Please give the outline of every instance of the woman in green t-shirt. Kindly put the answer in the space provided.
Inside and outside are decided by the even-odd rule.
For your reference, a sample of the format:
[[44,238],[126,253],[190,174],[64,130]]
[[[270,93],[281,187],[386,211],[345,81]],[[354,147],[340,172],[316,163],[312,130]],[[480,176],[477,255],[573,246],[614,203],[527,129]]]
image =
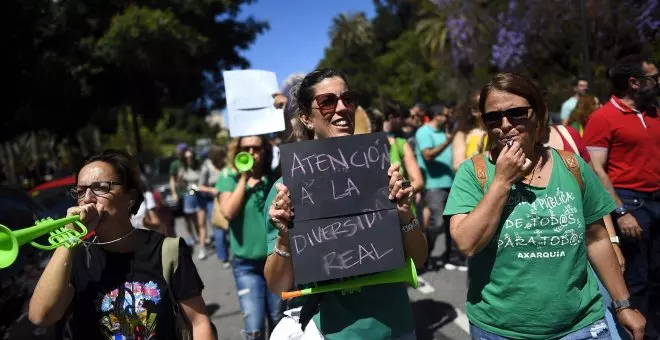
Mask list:
[[556,150],[543,146],[547,139],[547,108],[542,91],[528,78],[512,73],[497,73],[481,91],[479,105],[481,118],[488,130],[490,145],[489,151],[460,166],[453,183],[444,215],[450,216],[451,235],[460,250],[469,257],[469,285],[466,306],[473,339],[611,339],[604,319],[603,304],[595,278],[589,268],[589,262],[613,298],[619,323],[638,340],[643,338],[645,319],[638,311],[631,308],[627,300],[629,296],[624,280],[602,218],[615,208],[613,201],[593,172],[580,157],[562,155]]
[[216,183],[222,213],[229,222],[230,249],[232,254],[231,264],[233,271],[241,310],[244,316],[244,334],[246,339],[265,339],[265,319],[269,320],[272,329],[281,316],[280,309],[281,300],[278,295],[272,294],[267,289],[263,271],[267,252],[267,243],[265,223],[263,212],[266,196],[272,185],[275,175],[271,169],[272,151],[271,145],[265,136],[247,136],[238,138],[236,143],[237,147],[228,158],[233,160],[238,152],[248,152],[254,159],[253,167],[250,171],[240,172],[233,167],[228,176],[221,176]]
[[[334,292],[324,294],[316,306],[318,311],[305,326],[305,337],[348,340],[355,339],[415,339],[414,323],[405,284],[397,283],[364,287],[358,292],[350,293]],[[357,104],[353,93],[349,91],[345,76],[334,69],[318,69],[305,76],[294,94],[297,118],[294,139],[317,139],[351,135],[354,133],[354,117]],[[270,290],[278,294],[292,289],[294,283],[293,268],[288,233],[293,211],[287,189],[280,180],[271,191],[266,203],[267,209],[263,214],[269,217],[269,251],[273,251],[266,261],[265,274]],[[400,165],[392,165],[388,171],[390,178],[390,197],[397,200],[405,254],[419,264],[424,264],[426,257],[426,240],[411,210],[412,200],[412,187],[402,188],[402,177],[398,170]],[[307,310],[303,307],[303,315]]]

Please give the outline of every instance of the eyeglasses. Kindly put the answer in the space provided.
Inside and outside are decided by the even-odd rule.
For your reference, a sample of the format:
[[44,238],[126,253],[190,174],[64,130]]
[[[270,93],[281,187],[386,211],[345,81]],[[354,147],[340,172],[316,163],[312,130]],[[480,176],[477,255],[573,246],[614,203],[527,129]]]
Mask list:
[[318,106],[319,111],[324,114],[334,113],[337,105],[340,99],[346,107],[352,110],[357,106],[357,101],[356,96],[352,91],[347,91],[338,96],[333,93],[327,93],[318,95],[314,97],[314,99]]
[[660,84],[660,73],[656,73],[656,74],[648,76],[639,77],[639,78],[651,80],[656,86]]
[[489,127],[492,128],[497,127],[501,125],[502,118],[506,117],[509,122],[514,125],[524,125],[529,119],[529,113],[532,108],[528,106],[523,107],[517,107],[502,111],[494,111],[488,112],[482,115],[483,122]]
[[240,151],[245,152],[252,152],[252,151],[256,153],[260,152],[264,149],[263,148],[262,146],[241,146],[240,149]]
[[105,194],[109,193],[113,186],[117,186],[122,184],[120,182],[108,181],[101,181],[97,182],[94,182],[89,185],[85,186],[75,186],[70,188],[69,192],[72,197],[77,200],[83,199],[86,195],[87,189],[91,189],[95,196],[101,196]]

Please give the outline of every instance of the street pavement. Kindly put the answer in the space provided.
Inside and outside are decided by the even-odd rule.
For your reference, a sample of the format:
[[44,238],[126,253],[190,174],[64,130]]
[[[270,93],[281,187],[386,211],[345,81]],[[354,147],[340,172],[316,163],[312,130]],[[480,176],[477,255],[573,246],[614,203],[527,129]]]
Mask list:
[[[465,315],[465,301],[467,289],[467,273],[454,270],[439,269],[434,271],[428,271],[420,275],[422,283],[418,289],[409,288],[409,294],[416,323],[416,332],[419,340],[459,340],[470,339],[468,334],[469,324]],[[236,293],[235,284],[231,268],[224,269],[211,248],[206,260],[194,260],[205,286],[203,294],[210,318],[218,330],[219,340],[242,340],[240,332],[243,323]],[[444,252],[444,238],[442,234],[437,240],[434,252],[435,258]],[[177,219],[175,226],[178,235],[186,237],[183,219]]]

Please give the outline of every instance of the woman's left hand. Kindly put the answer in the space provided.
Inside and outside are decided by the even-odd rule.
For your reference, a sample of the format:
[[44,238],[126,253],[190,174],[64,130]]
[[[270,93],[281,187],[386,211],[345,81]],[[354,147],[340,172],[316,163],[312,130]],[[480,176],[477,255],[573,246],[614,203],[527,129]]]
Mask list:
[[645,330],[646,322],[645,318],[637,309],[627,308],[622,310],[617,311],[616,314],[617,319],[632,339],[639,340],[643,339]]
[[398,164],[392,164],[388,170],[388,176],[390,176],[389,187],[390,190],[389,195],[389,200],[396,200],[400,219],[403,223],[407,223],[414,217],[412,211],[412,205],[414,204],[413,195],[413,189],[409,181],[405,180],[399,171],[400,165]]

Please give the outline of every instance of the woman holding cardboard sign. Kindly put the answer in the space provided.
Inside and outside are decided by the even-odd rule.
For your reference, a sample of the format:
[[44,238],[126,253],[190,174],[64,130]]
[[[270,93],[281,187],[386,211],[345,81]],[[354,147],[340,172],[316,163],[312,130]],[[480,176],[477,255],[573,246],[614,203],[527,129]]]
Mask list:
[[[300,320],[306,332],[303,339],[316,338],[339,339],[415,339],[414,323],[405,284],[398,283],[364,287],[358,292],[347,294],[339,292],[326,293],[313,308],[317,313],[309,313],[307,302],[301,314],[313,314],[310,323]],[[294,93],[295,103],[298,119],[294,132],[299,139],[318,139],[352,135],[354,131],[354,117],[357,104],[353,93],[349,91],[345,76],[337,71],[330,69],[318,69],[307,75]],[[289,195],[289,191],[280,178],[268,196],[264,213],[268,218],[268,249],[271,253],[266,260],[265,274],[269,289],[278,294],[293,288],[294,277],[288,231],[294,211]],[[398,165],[393,165],[388,170],[391,201],[396,199],[406,256],[412,258],[417,265],[426,261],[426,240],[411,210],[412,200],[412,187],[404,185]]]

